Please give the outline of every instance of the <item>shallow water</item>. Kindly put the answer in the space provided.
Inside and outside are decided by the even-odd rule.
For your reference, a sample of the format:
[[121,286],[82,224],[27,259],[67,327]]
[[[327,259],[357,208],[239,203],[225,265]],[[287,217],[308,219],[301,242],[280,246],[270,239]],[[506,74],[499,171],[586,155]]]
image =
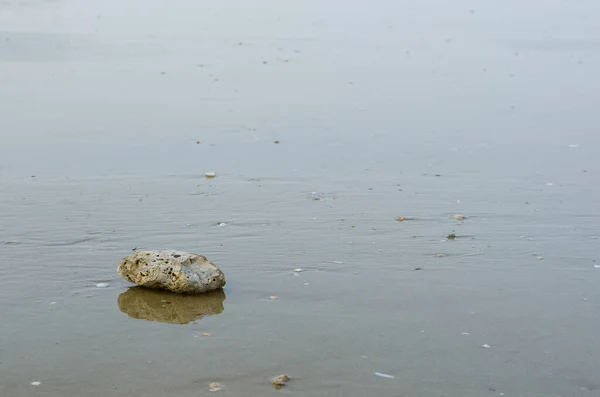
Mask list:
[[[325,396],[583,396],[600,394],[599,291],[599,203],[596,110],[600,95],[594,84],[600,53],[600,28],[595,24],[600,7],[594,1],[509,1],[487,6],[468,1],[372,2],[203,2],[144,1],[1,1],[0,6],[0,396],[206,396],[211,382],[223,384],[222,396],[282,394]],[[136,249],[183,249],[201,253],[220,266],[228,278],[224,292],[186,300],[134,288],[115,273],[119,260]],[[276,392],[269,380],[283,372],[292,376],[289,385]]]

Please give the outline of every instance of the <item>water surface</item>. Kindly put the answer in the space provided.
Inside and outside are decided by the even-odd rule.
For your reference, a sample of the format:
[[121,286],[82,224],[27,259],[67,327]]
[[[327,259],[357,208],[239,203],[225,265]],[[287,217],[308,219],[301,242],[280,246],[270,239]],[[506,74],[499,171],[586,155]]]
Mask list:
[[[1,396],[206,396],[211,382],[223,384],[222,396],[283,394],[325,396],[583,396],[600,394],[598,255],[599,209],[596,108],[600,95],[595,87],[600,51],[599,5],[592,1],[507,1],[493,5],[467,1],[283,2],[270,0],[213,2],[12,0],[0,3],[0,392]],[[134,249],[194,250],[221,266],[227,278],[226,290],[204,298],[184,299],[136,289],[116,274],[117,263]],[[278,392],[270,385],[270,378],[287,372],[293,380]]]

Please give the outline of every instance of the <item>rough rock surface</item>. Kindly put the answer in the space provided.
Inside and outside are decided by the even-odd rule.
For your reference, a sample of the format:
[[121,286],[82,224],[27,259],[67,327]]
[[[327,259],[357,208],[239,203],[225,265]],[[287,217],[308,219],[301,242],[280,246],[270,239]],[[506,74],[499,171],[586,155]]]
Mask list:
[[119,274],[129,281],[141,286],[149,288],[163,289],[178,293],[196,294],[215,290],[223,287],[226,283],[223,272],[205,257],[197,254],[185,252],[168,250],[170,251],[139,251],[122,259],[118,267]]

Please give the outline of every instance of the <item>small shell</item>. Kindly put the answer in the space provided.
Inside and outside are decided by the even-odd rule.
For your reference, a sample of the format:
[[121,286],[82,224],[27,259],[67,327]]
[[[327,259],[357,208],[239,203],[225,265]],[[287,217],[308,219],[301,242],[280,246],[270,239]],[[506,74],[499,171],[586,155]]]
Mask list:
[[273,378],[271,382],[274,387],[278,390],[285,386],[290,380],[289,376],[287,374],[283,374]]

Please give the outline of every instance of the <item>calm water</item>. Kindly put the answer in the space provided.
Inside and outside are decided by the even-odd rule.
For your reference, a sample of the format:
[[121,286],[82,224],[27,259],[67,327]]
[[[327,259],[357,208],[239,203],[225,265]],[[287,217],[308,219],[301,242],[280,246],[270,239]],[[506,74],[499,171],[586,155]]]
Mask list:
[[[4,397],[207,396],[211,381],[223,384],[222,396],[276,395],[321,396],[600,396],[599,288],[600,182],[597,73],[600,59],[600,5],[594,0],[477,2],[417,1],[227,1],[3,0],[0,5],[0,395]],[[223,292],[187,299],[133,288],[115,272],[118,261],[136,249],[185,249],[206,255],[224,270],[228,284]],[[270,385],[270,378],[287,372],[293,380],[279,392]],[[216,179],[204,179],[205,172],[216,172]]]

